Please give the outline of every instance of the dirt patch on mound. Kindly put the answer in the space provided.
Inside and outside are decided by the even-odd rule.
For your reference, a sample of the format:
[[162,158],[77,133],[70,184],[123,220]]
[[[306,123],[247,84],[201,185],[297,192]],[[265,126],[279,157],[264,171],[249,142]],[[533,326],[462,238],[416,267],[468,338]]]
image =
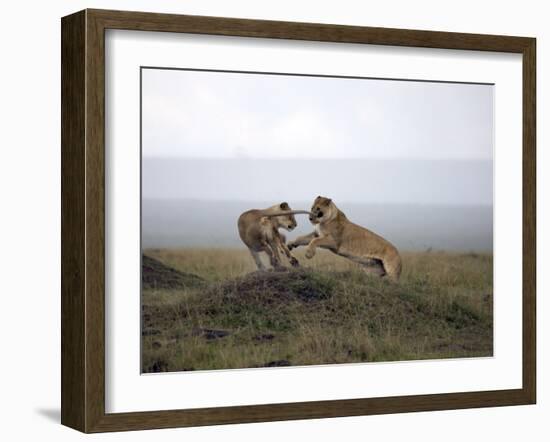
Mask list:
[[194,274],[181,272],[172,268],[157,260],[146,255],[142,255],[142,289],[173,289],[171,290],[200,287],[205,283],[204,279]]
[[329,299],[332,295],[336,284],[334,279],[321,273],[303,269],[283,271],[262,271],[254,272],[224,283],[214,289],[217,294],[222,293],[224,297],[235,297],[246,299],[261,297],[266,303],[286,301],[293,299],[308,302]]

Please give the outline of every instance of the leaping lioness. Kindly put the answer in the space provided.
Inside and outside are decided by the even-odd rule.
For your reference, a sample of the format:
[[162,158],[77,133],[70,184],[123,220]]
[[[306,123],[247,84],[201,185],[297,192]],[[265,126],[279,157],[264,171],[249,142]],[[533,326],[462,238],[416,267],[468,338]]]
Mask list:
[[387,275],[394,280],[398,280],[402,269],[401,258],[396,248],[388,241],[371,231],[349,221],[344,213],[338,209],[331,199],[319,196],[314,201],[309,219],[316,226],[316,231],[308,235],[300,237],[288,244],[289,249],[303,245],[307,245],[306,258],[310,259],[315,255],[316,247],[326,248],[336,254],[347,258],[362,265],[365,271],[377,273],[381,276]]
[[278,228],[283,228],[289,231],[293,230],[297,225],[294,214],[310,214],[310,212],[298,210],[296,211],[291,210],[288,203],[284,202],[265,209],[255,209],[249,210],[241,214],[238,220],[238,226],[239,234],[242,240],[248,248],[259,270],[263,270],[265,268],[260,258],[259,253],[264,252],[269,256],[271,265],[275,268],[281,268],[281,263],[279,249],[286,255],[290,262],[295,267],[299,265],[298,261],[290,252],[286,244],[286,238],[279,232]]

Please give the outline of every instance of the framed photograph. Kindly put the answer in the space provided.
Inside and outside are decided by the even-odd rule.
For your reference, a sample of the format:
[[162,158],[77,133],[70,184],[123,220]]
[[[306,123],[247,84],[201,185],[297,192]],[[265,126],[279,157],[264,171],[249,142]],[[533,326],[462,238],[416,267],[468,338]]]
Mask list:
[[535,38],[98,10],[87,10],[62,18],[62,423],[83,433],[528,404],[536,401],[535,289],[536,277]]

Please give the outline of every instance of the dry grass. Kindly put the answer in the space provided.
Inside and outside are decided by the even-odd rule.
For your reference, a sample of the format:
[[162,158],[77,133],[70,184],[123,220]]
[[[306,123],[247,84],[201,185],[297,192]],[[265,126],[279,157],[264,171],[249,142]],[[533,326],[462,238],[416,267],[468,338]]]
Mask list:
[[303,266],[301,270],[281,273],[273,272],[256,273],[253,261],[246,250],[168,249],[149,249],[144,253],[179,271],[199,276],[207,282],[203,285],[174,289],[144,289],[142,297],[142,371],[147,372],[236,368],[288,365],[301,365],[485,356],[492,356],[492,256],[485,254],[405,253],[403,274],[399,283],[366,275],[353,263],[322,250],[311,260],[306,260],[299,251],[297,256]]

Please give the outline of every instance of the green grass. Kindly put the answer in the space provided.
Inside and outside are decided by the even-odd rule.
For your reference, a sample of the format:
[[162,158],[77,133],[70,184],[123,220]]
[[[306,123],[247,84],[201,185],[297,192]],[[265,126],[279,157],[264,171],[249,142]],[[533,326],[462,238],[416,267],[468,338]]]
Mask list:
[[491,356],[493,349],[492,255],[483,254],[455,254],[439,252],[403,253],[403,274],[398,283],[366,274],[354,264],[321,249],[312,260],[306,260],[301,251],[296,254],[302,265],[301,269],[284,272],[255,272],[253,261],[246,250],[152,249],[144,253],[187,275],[198,275],[204,282],[172,288],[157,289],[150,285],[142,292],[142,371],[148,372],[239,368],[281,365],[302,365]]

